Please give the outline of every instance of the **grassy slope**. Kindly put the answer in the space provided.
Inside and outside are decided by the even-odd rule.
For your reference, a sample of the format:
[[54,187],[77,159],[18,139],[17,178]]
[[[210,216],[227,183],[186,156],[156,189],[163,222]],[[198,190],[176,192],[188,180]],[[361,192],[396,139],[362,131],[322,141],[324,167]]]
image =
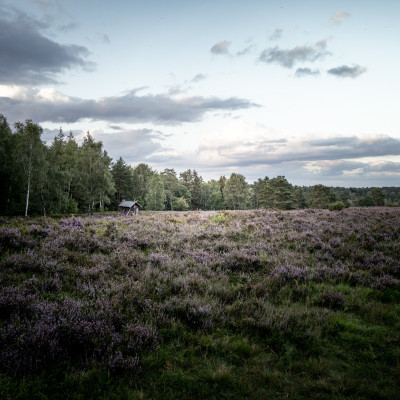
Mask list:
[[172,399],[317,398],[392,399],[400,397],[400,317],[400,215],[398,209],[351,209],[335,212],[306,210],[289,212],[243,211],[219,213],[145,213],[138,217],[109,217],[85,219],[52,220],[1,219],[0,248],[2,254],[0,268],[0,361],[2,366],[0,378],[0,397],[7,399]]

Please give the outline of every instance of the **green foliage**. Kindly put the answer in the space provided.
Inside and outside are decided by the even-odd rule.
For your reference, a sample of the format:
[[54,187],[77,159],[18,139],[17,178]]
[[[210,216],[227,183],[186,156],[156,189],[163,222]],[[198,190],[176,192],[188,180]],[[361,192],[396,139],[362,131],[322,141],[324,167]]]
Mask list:
[[222,212],[224,213],[214,214],[210,215],[209,218],[210,222],[216,224],[221,224],[221,225],[225,224],[229,221],[230,217],[230,216],[229,212]]
[[159,174],[155,174],[149,179],[146,197],[147,210],[163,210],[165,205],[166,197],[163,181]]
[[115,187],[115,193],[116,207],[123,199],[130,199],[134,197],[132,193],[133,185],[133,179],[131,169],[124,161],[121,156],[116,163],[112,164],[111,173],[114,181]]
[[90,214],[93,214],[95,206],[98,203],[101,210],[110,202],[109,196],[115,192],[115,188],[114,183],[110,169],[111,160],[108,156],[106,152],[102,150],[102,142],[96,142],[88,131],[84,139],[83,143],[78,152],[78,174],[79,196],[82,206],[87,209]]
[[249,204],[250,196],[249,188],[244,176],[239,174],[232,173],[230,177],[226,182],[223,191],[224,201],[226,208],[235,210],[238,209],[247,209]]
[[180,174],[180,181],[186,188],[190,194],[190,209],[195,210],[202,208],[203,203],[204,204],[202,196],[202,186],[203,182],[202,178],[198,174],[196,170],[191,171],[189,168],[188,170]]
[[328,208],[329,204],[330,204],[336,200],[336,197],[332,189],[332,188],[320,184],[311,187],[306,193],[307,200],[311,208],[323,209]]
[[184,197],[176,197],[174,203],[174,207],[176,211],[185,211],[189,210],[189,205]]
[[298,194],[299,198],[298,201],[295,195],[295,190],[292,185],[288,182],[284,176],[279,176],[270,180],[267,176],[264,180],[259,180],[256,187],[258,200],[257,202],[259,208],[268,208],[286,210],[294,209],[297,201],[301,202],[301,195]]
[[338,202],[333,203],[328,206],[329,211],[339,211],[345,208],[345,204],[341,201],[336,201]]
[[[132,193],[132,197],[138,201],[146,210],[147,208],[146,197],[147,197],[149,185],[150,178],[156,173],[146,164],[140,163],[133,169],[132,174],[132,187],[131,189]],[[128,199],[128,196],[125,198]]]

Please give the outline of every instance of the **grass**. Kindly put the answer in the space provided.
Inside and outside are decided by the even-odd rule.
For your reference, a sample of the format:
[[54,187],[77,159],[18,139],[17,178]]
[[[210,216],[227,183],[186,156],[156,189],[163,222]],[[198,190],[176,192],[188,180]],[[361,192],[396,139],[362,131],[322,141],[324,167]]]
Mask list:
[[399,209],[374,208],[370,209],[349,209],[336,212],[309,210],[277,212],[259,210],[218,213],[202,212],[155,212],[129,217],[116,216],[57,219],[0,219],[0,399],[380,399],[400,398],[400,272],[399,268],[400,220]]

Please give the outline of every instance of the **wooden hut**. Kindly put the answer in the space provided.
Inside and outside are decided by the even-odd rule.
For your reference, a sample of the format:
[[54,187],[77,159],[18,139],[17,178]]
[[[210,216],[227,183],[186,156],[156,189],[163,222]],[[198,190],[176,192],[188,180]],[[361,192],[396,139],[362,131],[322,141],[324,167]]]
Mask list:
[[123,215],[133,215],[131,214],[139,215],[139,211],[141,207],[139,203],[135,200],[136,201],[127,201],[123,200],[119,205],[119,210],[122,216]]

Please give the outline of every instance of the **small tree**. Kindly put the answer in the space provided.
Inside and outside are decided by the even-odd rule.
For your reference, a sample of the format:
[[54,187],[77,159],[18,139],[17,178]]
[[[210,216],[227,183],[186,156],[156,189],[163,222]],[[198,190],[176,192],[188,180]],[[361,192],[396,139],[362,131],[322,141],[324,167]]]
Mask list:
[[25,124],[18,122],[15,125],[18,145],[17,148],[17,156],[23,171],[24,182],[26,186],[25,207],[25,216],[28,216],[29,203],[32,189],[35,189],[34,184],[36,183],[36,179],[40,174],[41,162],[45,157],[46,148],[41,139],[42,129],[39,125],[35,124],[30,120],[26,120]]
[[332,188],[320,184],[313,186],[307,191],[306,195],[310,208],[324,209],[328,208],[329,204],[336,201],[336,197],[332,189]]
[[249,201],[250,195],[249,188],[244,176],[239,174],[232,173],[230,177],[226,182],[223,192],[225,205],[229,209],[246,209]]
[[180,211],[184,211],[189,210],[189,205],[184,197],[177,197],[175,200],[174,206],[175,210]]
[[384,194],[380,188],[373,188],[369,194],[372,198],[375,206],[384,206],[385,204],[385,198]]

